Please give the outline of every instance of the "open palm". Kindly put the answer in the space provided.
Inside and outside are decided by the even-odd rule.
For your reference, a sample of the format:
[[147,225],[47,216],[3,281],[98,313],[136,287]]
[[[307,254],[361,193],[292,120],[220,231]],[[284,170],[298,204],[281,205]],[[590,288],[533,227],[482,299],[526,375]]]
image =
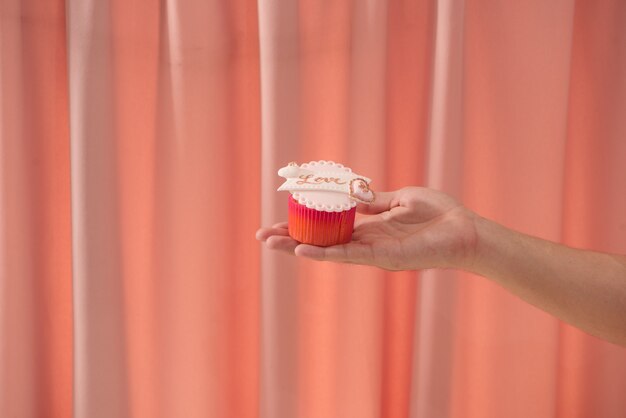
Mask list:
[[357,218],[351,242],[346,244],[324,247],[301,244],[289,237],[286,222],[277,224],[270,228],[261,228],[257,233],[257,239],[265,241],[268,248],[280,250],[296,255],[320,260],[371,265],[390,270],[408,270],[441,267],[468,267],[473,261],[476,245],[475,214],[464,207],[453,198],[441,192],[426,188],[408,187],[392,192],[377,193],[375,202],[370,205],[358,205],[357,210],[367,216]]

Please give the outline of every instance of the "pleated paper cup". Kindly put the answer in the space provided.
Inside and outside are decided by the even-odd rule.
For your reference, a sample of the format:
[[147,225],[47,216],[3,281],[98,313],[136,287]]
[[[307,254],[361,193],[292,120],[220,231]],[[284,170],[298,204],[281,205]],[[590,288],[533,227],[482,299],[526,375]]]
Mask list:
[[353,230],[356,211],[356,207],[344,211],[336,212],[329,212],[310,208],[298,203],[290,194],[289,199],[288,229],[289,234],[293,239],[299,242],[319,246],[329,246],[347,243],[351,240]]

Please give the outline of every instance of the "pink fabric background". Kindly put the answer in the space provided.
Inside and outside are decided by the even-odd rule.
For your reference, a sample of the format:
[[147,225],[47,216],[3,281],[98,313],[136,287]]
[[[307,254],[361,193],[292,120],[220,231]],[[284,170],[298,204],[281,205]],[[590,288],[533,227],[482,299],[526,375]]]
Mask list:
[[286,195],[276,193],[276,168],[289,161],[337,160],[373,178],[376,190],[421,184],[447,191],[480,213],[519,230],[579,247],[626,253],[626,3],[622,1],[368,0],[359,1],[217,0],[137,0],[2,0],[0,4],[0,417],[156,417],[371,418],[624,417],[626,413],[626,350],[585,335],[506,293],[490,281],[454,271],[387,273],[371,268],[314,263],[264,251],[254,239],[255,228],[286,218]]

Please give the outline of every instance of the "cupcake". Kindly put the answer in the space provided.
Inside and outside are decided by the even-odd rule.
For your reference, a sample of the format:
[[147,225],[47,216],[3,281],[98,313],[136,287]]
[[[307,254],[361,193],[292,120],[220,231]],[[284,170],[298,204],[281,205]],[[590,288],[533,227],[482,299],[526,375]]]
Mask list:
[[353,173],[351,169],[330,161],[311,161],[300,166],[293,162],[278,171],[278,175],[287,179],[277,190],[290,192],[288,204],[288,227],[289,235],[298,242],[320,246],[328,246],[346,243],[351,240],[354,224],[357,203],[369,204],[374,201],[375,194],[369,187],[370,179]]

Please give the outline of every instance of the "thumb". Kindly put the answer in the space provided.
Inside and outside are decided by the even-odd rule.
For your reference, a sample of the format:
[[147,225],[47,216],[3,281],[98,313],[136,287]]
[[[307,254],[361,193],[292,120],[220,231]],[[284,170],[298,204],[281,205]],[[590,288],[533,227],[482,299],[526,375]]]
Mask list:
[[389,192],[378,192],[375,194],[375,198],[373,202],[369,204],[365,204],[361,203],[357,205],[357,210],[359,213],[368,214],[372,215],[387,211],[394,207],[399,206],[399,200],[398,191],[393,191]]

